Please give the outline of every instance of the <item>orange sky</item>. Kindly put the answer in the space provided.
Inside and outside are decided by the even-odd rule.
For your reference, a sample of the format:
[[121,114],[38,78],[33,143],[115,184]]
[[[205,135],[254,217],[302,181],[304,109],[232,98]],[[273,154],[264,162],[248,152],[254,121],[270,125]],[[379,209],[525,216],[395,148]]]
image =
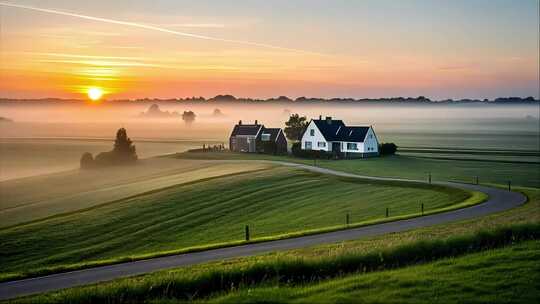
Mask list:
[[238,96],[264,98],[281,95],[291,96],[350,97],[427,96],[435,98],[492,98],[498,96],[538,96],[538,26],[538,1],[525,1],[512,5],[505,1],[462,1],[433,3],[429,1],[363,1],[356,3],[338,1],[331,5],[321,1],[297,1],[295,8],[285,1],[276,1],[271,8],[261,1],[235,1],[225,8],[214,2],[197,4],[187,1],[158,1],[152,8],[144,1],[117,2],[99,1],[83,5],[59,0],[55,1],[15,1],[1,2],[0,97],[31,98],[51,97],[82,98],[89,87],[101,87],[109,99],[123,98],[207,96],[229,93]]

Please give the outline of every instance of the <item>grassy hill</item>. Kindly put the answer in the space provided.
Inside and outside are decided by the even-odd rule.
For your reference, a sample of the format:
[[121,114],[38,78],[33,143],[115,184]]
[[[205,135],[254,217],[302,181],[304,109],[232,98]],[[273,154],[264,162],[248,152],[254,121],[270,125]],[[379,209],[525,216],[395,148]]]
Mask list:
[[377,182],[323,175],[282,167],[274,167],[254,172],[230,174],[224,177],[209,178],[173,186],[163,190],[116,201],[25,225],[0,230],[0,238],[2,245],[2,258],[0,264],[3,277],[16,276],[50,267],[63,267],[71,264],[120,260],[125,257],[149,254],[201,245],[242,240],[244,236],[244,225],[250,225],[252,238],[276,235],[344,224],[348,212],[352,223],[383,218],[388,207],[392,216],[418,213],[422,201],[426,212],[460,203],[472,194],[461,190],[415,183],[389,182]]
[[97,170],[74,170],[51,174],[0,182],[0,228],[39,219],[57,214],[75,211],[174,185],[191,182],[201,179],[267,168],[268,164],[239,162],[235,163],[198,160],[184,160],[180,161],[166,158],[154,158],[139,161],[136,165],[104,168]]
[[[497,303],[530,303],[539,297],[538,278],[538,240],[521,243],[503,230],[499,234],[511,237],[499,245],[480,231],[495,231],[502,227],[537,225],[536,232],[540,221],[540,190],[520,188],[529,198],[529,202],[520,207],[481,218],[416,229],[409,231],[332,244],[207,263],[163,271],[145,275],[59,291],[20,299],[13,303],[132,303],[137,302],[168,303],[189,302],[189,298],[197,303],[212,302],[237,303],[262,301],[265,297],[271,302],[301,302],[310,303],[322,299],[337,303],[347,303],[359,298],[376,303],[389,301],[388,295],[395,297],[396,301],[408,303],[426,302]],[[378,271],[362,274],[340,272],[340,268],[326,268],[327,278],[300,276],[300,281],[280,282],[270,275],[253,277],[248,275],[236,277],[248,281],[253,278],[253,285],[232,284],[226,280],[233,277],[226,274],[249,273],[248,270],[266,270],[272,273],[291,263],[317,264],[324,260],[334,260],[340,257],[361,258],[371,256],[380,257],[382,252],[392,252],[405,257],[404,262],[412,266],[392,270]],[[417,253],[433,253],[431,246],[444,246],[449,238],[466,238],[471,235],[485,247],[468,255],[455,254],[456,258],[446,258],[429,264],[413,266],[427,261]],[[208,282],[212,278],[217,279],[215,287],[204,290],[202,282]],[[294,273],[302,274],[302,268],[288,268]],[[384,260],[377,258],[370,261],[384,264]],[[240,301],[239,296],[244,296],[247,301]],[[333,275],[331,269],[337,270]]]

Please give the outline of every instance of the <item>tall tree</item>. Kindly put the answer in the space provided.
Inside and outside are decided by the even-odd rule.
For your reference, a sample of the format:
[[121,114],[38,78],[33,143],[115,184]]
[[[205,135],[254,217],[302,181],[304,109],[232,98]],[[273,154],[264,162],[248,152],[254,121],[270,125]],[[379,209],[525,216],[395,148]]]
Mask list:
[[289,119],[285,124],[286,126],[284,130],[285,133],[287,138],[291,140],[296,141],[300,140],[302,135],[308,124],[307,118],[304,116],[299,116],[299,114],[292,114]]
[[133,161],[137,159],[136,149],[131,140],[127,135],[127,132],[125,128],[120,128],[117,132],[113,150],[113,153],[117,154],[122,159],[126,161]]

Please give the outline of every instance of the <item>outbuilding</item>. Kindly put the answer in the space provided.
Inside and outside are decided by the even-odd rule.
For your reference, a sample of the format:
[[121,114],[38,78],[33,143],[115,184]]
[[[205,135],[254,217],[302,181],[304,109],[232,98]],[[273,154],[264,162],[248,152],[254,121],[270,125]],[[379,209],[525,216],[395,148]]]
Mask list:
[[256,120],[254,124],[243,124],[242,121],[235,125],[229,139],[229,147],[231,151],[238,152],[277,154],[287,154],[287,140],[282,129],[280,128],[266,128]]

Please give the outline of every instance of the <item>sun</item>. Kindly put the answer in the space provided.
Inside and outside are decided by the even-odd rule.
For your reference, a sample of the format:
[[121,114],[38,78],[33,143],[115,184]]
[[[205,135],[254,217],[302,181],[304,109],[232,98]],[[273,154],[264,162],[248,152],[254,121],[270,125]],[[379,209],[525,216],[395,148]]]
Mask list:
[[103,94],[103,90],[99,88],[95,87],[92,87],[87,90],[88,97],[93,101],[96,101],[100,99],[101,98]]

